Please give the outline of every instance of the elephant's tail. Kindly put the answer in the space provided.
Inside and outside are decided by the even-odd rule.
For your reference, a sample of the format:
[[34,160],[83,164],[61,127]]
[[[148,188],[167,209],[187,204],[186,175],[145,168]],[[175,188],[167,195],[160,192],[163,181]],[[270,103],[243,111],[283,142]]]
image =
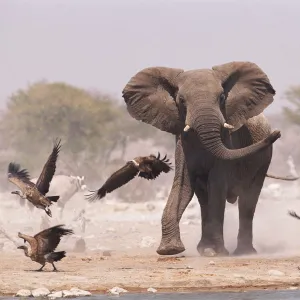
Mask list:
[[270,174],[266,174],[266,177],[276,179],[288,181],[294,181],[299,179],[299,177],[289,177],[291,176],[283,177]]

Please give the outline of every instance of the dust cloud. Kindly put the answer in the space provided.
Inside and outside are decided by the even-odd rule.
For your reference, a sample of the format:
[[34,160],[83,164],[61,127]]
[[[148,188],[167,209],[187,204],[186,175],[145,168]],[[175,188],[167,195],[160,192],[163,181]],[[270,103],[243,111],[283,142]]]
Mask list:
[[[0,211],[1,229],[10,236],[14,243],[0,233],[0,251],[9,252],[16,252],[16,244],[23,242],[16,237],[19,231],[29,234],[34,234],[47,227],[63,223],[74,229],[75,235],[64,239],[59,247],[76,252],[76,244],[80,240],[84,240],[86,252],[110,250],[116,252],[123,252],[138,253],[142,250],[149,250],[153,255],[159,244],[161,235],[161,217],[172,182],[172,174],[163,174],[157,182],[158,186],[154,192],[152,182],[136,179],[136,182],[129,183],[129,188],[133,189],[142,183],[148,187],[148,199],[137,198],[132,202],[116,197],[115,193],[108,194],[106,198],[102,201],[90,203],[85,200],[85,195],[90,187],[88,183],[78,179],[83,177],[70,177],[66,175],[58,175],[54,177],[50,190],[49,195],[55,195],[60,194],[64,207],[53,205],[52,210],[53,218],[46,217],[44,212],[35,208],[31,211],[28,203],[20,207],[18,196],[9,194],[13,186],[1,193]],[[254,221],[254,246],[257,250],[259,255],[291,255],[299,253],[300,247],[300,220],[296,220],[287,214],[288,210],[294,210],[300,214],[300,186],[298,182],[286,182],[266,178],[256,210]],[[196,197],[194,197],[185,212],[180,223],[181,237],[186,249],[183,255],[199,257],[196,247],[201,237],[201,217],[200,208]],[[226,248],[232,253],[235,249],[238,230],[238,208],[236,204],[227,203],[225,213],[224,236]],[[289,168],[286,162],[287,169],[284,175],[289,175]]]
[[[66,247],[71,251],[76,251],[76,243],[83,239],[85,243],[85,251],[100,251],[104,250],[137,252],[143,249],[147,249],[154,254],[159,244],[161,236],[161,217],[171,186],[174,172],[163,174],[155,181],[151,182],[137,178],[118,190],[106,196],[105,200],[90,204],[84,199],[89,189],[97,189],[103,183],[103,179],[96,179],[92,182],[86,180],[86,173],[73,174],[65,172],[61,163],[57,170],[57,174],[51,183],[49,195],[61,195],[60,205],[52,205],[53,219],[44,216],[44,212],[35,208],[31,210],[28,203],[20,207],[19,197],[9,194],[15,187],[6,181],[5,176],[1,182],[0,223],[4,232],[10,236],[15,243],[19,243],[17,236],[18,231],[30,234],[34,234],[47,227],[62,223],[74,229],[75,235],[67,238],[62,242],[61,247]],[[290,182],[266,178],[255,213],[254,222],[254,246],[260,255],[288,255],[297,254],[300,250],[300,222],[287,214],[288,210],[294,210],[300,214],[300,185],[298,181]],[[295,138],[299,134],[297,128],[291,126],[287,126],[282,122],[278,125],[279,117],[270,116],[270,120],[276,120],[276,127],[282,127],[282,138],[277,141],[274,146],[273,159],[269,169],[270,173],[283,176],[296,176],[299,169],[299,159],[298,150],[295,146]],[[185,211],[180,224],[182,240],[186,248],[184,255],[191,256],[198,256],[196,247],[201,237],[201,220],[200,207],[195,196]],[[231,253],[236,247],[238,228],[238,208],[236,204],[226,203],[224,233],[225,245]],[[160,152],[168,155],[174,166],[174,150],[171,143],[169,148],[158,147],[154,142],[141,140],[127,146],[124,156],[125,161],[137,155],[144,154],[147,147],[147,154]],[[0,234],[0,247],[2,251],[16,251],[16,245],[5,236]],[[104,178],[111,174],[107,171]]]

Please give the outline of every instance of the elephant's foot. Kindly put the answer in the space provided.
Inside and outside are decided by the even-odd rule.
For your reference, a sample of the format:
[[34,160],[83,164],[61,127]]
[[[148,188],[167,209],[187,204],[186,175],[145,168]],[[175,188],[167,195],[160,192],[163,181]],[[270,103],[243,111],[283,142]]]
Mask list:
[[234,256],[250,255],[254,255],[258,253],[257,252],[256,250],[252,245],[248,246],[242,245],[238,245],[236,249],[233,253]]
[[229,251],[224,247],[219,248],[215,249],[217,248],[206,248],[203,250],[203,254],[201,254],[202,256],[209,257],[218,256],[222,257],[227,256],[229,255]]
[[217,255],[216,251],[212,248],[204,248],[202,252],[201,250],[202,253],[199,253],[203,256],[208,257],[213,257],[217,256]]
[[162,240],[157,250],[155,251],[160,255],[173,255],[181,253],[186,250],[185,249],[185,247],[179,237],[178,239],[173,239],[167,242]]
[[228,256],[229,254],[228,250],[226,249],[224,245],[216,246],[210,244],[206,244],[202,242],[200,242],[197,247],[197,250],[201,256],[209,257],[220,256]]

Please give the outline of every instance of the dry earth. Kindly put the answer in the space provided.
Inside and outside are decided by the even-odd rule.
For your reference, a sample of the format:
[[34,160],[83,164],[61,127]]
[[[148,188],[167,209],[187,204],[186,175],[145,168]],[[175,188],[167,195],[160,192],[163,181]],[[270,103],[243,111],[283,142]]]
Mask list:
[[[59,265],[60,273],[50,272],[51,268],[47,267],[43,273],[31,271],[39,266],[19,255],[7,254],[1,256],[0,269],[0,294],[5,295],[11,295],[20,289],[32,289],[46,286],[50,290],[59,290],[77,287],[96,293],[102,293],[115,286],[122,287],[129,291],[136,292],[146,292],[147,288],[153,287],[160,292],[173,291],[182,291],[186,292],[208,290],[212,291],[221,290],[239,290],[281,288],[297,288],[300,283],[300,272],[296,269],[300,257],[288,258],[213,258],[215,265],[210,265],[211,259],[194,257],[159,257],[150,252],[146,253],[136,251],[136,254],[112,254],[112,256],[104,256],[100,253],[75,254],[71,253]],[[269,274],[269,270],[277,270],[285,273],[279,276]]]
[[[16,199],[7,193],[2,193],[0,207],[1,226],[14,239],[14,243],[0,234],[0,291],[1,295],[13,295],[21,288],[30,289],[45,287],[51,290],[60,290],[75,287],[88,290],[94,293],[102,293],[115,286],[119,286],[133,292],[145,292],[150,286],[161,292],[172,291],[219,290],[240,290],[273,288],[296,289],[300,283],[300,272],[297,267],[300,266],[300,222],[287,215],[287,209],[293,209],[300,212],[299,204],[296,199],[287,201],[262,199],[257,208],[254,226],[254,234],[255,246],[260,254],[255,257],[204,258],[198,255],[196,247],[201,235],[201,224],[200,211],[197,201],[193,199],[183,217],[181,224],[181,236],[186,248],[185,252],[175,257],[160,257],[155,251],[159,243],[161,233],[160,220],[165,201],[158,201],[136,204],[117,203],[110,200],[89,205],[84,201],[82,194],[77,194],[68,205],[62,220],[56,217],[60,215],[54,206],[52,211],[53,217],[47,226],[63,223],[74,229],[76,235],[64,238],[57,249],[68,251],[67,257],[57,264],[59,273],[49,272],[52,267],[47,265],[44,272],[32,272],[40,266],[25,257],[22,251],[16,249],[16,243],[24,243],[16,237],[18,231],[32,235],[39,231],[44,213],[38,209],[33,212],[18,206]],[[235,248],[238,223],[237,206],[227,204],[224,233],[227,248],[232,252]],[[85,253],[74,253],[75,242],[81,237],[85,240],[87,249]],[[86,228],[84,233],[81,229],[81,221],[73,220],[83,207],[85,208]],[[111,256],[103,256],[103,251],[109,251]]]

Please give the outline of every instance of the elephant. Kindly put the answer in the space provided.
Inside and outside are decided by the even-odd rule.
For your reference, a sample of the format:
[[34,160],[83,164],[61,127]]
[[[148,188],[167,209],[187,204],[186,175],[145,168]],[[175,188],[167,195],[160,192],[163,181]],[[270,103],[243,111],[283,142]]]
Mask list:
[[148,67],[136,73],[125,86],[122,93],[129,114],[134,118],[175,136],[175,167],[173,183],[161,219],[162,234],[160,244],[156,251],[160,255],[172,255],[182,253],[185,249],[181,240],[179,222],[194,193],[200,205],[202,226],[201,239],[196,248],[201,256],[222,256],[230,255],[224,244],[223,229],[226,200],[231,203],[238,201],[239,219],[239,227],[234,255],[256,254],[256,250],[253,245],[253,220],[258,199],[271,161],[273,144],[282,134],[277,130],[271,132],[271,127],[263,113],[264,109],[272,103],[275,92],[268,77],[262,69],[253,62],[233,61],[207,69],[186,70],[167,67]]

